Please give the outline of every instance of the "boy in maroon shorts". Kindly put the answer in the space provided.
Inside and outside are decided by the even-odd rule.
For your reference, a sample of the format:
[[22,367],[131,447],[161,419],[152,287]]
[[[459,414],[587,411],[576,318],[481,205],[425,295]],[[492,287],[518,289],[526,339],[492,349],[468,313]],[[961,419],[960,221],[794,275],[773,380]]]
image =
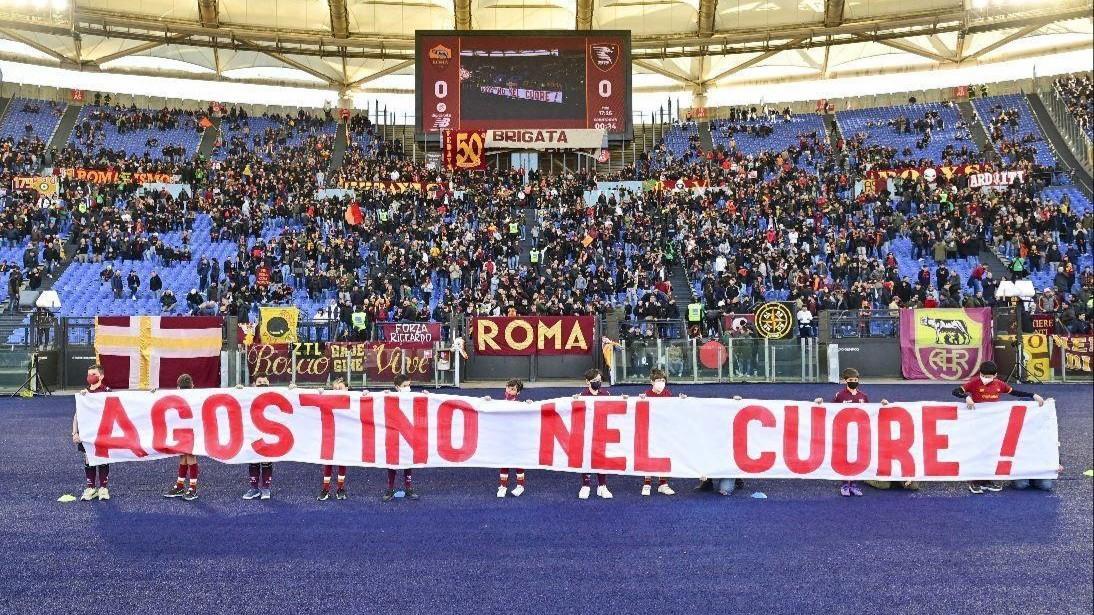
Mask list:
[[[841,377],[845,384],[844,388],[837,392],[833,399],[833,403],[851,403],[862,404],[869,403],[869,397],[859,388],[860,380],[858,371],[853,368],[846,368],[841,373]],[[842,481],[840,492],[842,497],[860,496],[864,494],[854,481]],[[883,399],[880,404],[888,406],[888,401]],[[823,403],[822,398],[816,398],[815,403]]]
[[[583,375],[587,385],[580,393],[573,395],[574,399],[585,396],[607,395],[606,391],[602,388],[603,378],[600,370],[593,368],[586,371]],[[609,499],[613,497],[607,486],[606,475],[600,473],[596,474],[597,486],[596,495],[603,499]],[[579,499],[588,499],[590,492],[591,473],[582,473],[582,484],[578,495]]]
[[[84,464],[86,484],[79,500],[84,501],[96,500],[105,501],[111,499],[108,486],[110,468],[109,464],[103,464],[96,467],[88,465],[85,449],[78,428],[77,417],[74,413],[72,424],[72,442],[77,445],[77,449],[84,457]],[[105,384],[103,371],[100,365],[94,364],[88,368],[86,378],[87,388],[81,391],[81,395],[101,393],[106,393],[112,390]],[[99,488],[95,488],[96,473],[97,473]]]
[[[1039,406],[1043,405],[1044,399],[1039,395],[1014,389],[1010,385],[998,378],[998,368],[993,361],[985,361],[981,366],[979,374],[968,382],[952,391],[953,396],[965,399],[967,407],[971,410],[975,408],[975,403],[998,401],[1002,395],[1007,394],[1015,397],[1035,400]],[[998,492],[1002,490],[1002,485],[993,481],[968,481],[968,489],[974,494],[980,494],[986,491]]]
[[[180,458],[176,483],[164,494],[164,498],[181,498],[185,501],[193,501],[199,498],[197,492],[199,472],[198,459],[195,455],[183,454]],[[176,385],[178,390],[194,389],[193,378],[188,374],[183,374],[178,377]],[[189,488],[186,488],[187,478],[189,478]]]
[[[403,470],[404,487],[403,492],[405,498],[409,500],[415,501],[419,499],[419,495],[413,490],[413,471],[410,467]],[[392,500],[396,497],[395,483],[397,475],[397,470],[389,468],[387,471],[387,488],[382,496],[382,502],[388,502]],[[406,374],[398,374],[393,377],[393,382],[396,392],[407,393],[411,391],[411,380]]]
[[[517,378],[513,378],[508,381],[505,388],[505,400],[510,401],[517,401],[523,389],[523,382]],[[523,468],[516,468],[516,486],[507,493],[517,498],[525,492],[525,472]],[[499,485],[497,491],[497,498],[503,498],[506,496],[509,483],[509,468],[501,468],[499,471]],[[531,403],[530,399],[525,402]]]
[[[320,501],[327,501],[330,497],[330,488],[335,467],[331,465],[323,465],[323,471],[322,488],[317,500]],[[347,471],[346,466],[340,465],[337,468],[337,488],[335,494],[336,500],[345,500],[347,497],[345,486],[346,475]],[[332,382],[332,389],[338,391],[344,391],[349,390],[343,377],[336,377]]]
[[[672,397],[672,393],[667,386],[667,375],[662,369],[654,368],[650,374],[650,380],[651,384],[650,388],[640,395],[641,398],[646,398],[653,397],[658,398]],[[659,485],[657,489],[658,493],[669,496],[674,495],[675,491],[671,488],[666,477],[658,477],[658,481]],[[644,476],[643,485],[641,492],[641,496],[650,496],[652,492],[652,476]],[[688,396],[681,394],[679,396],[682,400]]]

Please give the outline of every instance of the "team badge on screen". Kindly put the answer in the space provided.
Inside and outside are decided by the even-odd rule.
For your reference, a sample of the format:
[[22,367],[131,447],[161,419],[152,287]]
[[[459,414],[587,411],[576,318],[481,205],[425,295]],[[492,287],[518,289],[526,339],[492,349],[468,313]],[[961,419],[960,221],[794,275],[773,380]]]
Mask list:
[[591,55],[595,66],[602,71],[608,71],[612,69],[619,59],[620,55],[619,45],[615,44],[599,43],[590,45]]
[[452,60],[452,50],[442,44],[438,44],[428,50],[428,57],[431,63],[436,66],[442,67],[446,66]]

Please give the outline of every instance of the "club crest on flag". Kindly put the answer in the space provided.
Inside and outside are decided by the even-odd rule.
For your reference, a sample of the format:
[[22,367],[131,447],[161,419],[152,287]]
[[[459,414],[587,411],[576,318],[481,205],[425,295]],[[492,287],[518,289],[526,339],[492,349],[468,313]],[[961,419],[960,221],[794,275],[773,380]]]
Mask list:
[[298,341],[297,327],[299,318],[299,310],[295,307],[260,307],[260,339],[262,344],[280,344],[293,343]]
[[968,379],[974,375],[983,361],[990,359],[990,310],[984,313],[981,308],[934,308],[901,311],[902,366],[906,377],[955,381]]

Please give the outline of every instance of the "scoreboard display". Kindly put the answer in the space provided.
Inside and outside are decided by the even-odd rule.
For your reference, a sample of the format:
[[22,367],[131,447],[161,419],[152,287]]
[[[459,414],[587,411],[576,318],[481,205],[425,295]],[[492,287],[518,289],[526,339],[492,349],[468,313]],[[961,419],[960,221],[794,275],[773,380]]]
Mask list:
[[527,31],[417,31],[416,36],[416,127],[419,134],[435,135],[445,130],[512,129],[602,129],[612,139],[631,137],[630,54],[630,31],[531,32]]

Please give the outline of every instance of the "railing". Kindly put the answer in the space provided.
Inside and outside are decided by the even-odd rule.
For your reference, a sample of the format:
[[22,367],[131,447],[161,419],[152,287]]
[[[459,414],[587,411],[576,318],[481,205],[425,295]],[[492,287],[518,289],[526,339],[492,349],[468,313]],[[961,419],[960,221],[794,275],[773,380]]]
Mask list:
[[816,382],[820,376],[820,346],[814,338],[775,340],[764,338],[736,337],[725,335],[721,339],[703,340],[697,338],[668,340],[658,338],[648,341],[623,341],[620,348],[613,354],[610,370],[613,383],[648,383],[650,371],[655,368],[664,369],[671,381],[681,383],[736,382]]
[[1038,91],[1038,96],[1045,105],[1056,127],[1084,169],[1089,173],[1094,172],[1094,145],[1087,133],[1078,123],[1055,87]]
[[646,320],[640,320],[624,321],[620,323],[621,338],[626,339],[647,338],[651,340],[655,338],[666,339],[682,339],[686,337],[687,331],[686,323],[681,320],[659,320],[650,319]]
[[898,310],[840,310],[827,312],[827,331],[832,339],[853,338],[890,338],[899,336],[899,323],[900,319]]

